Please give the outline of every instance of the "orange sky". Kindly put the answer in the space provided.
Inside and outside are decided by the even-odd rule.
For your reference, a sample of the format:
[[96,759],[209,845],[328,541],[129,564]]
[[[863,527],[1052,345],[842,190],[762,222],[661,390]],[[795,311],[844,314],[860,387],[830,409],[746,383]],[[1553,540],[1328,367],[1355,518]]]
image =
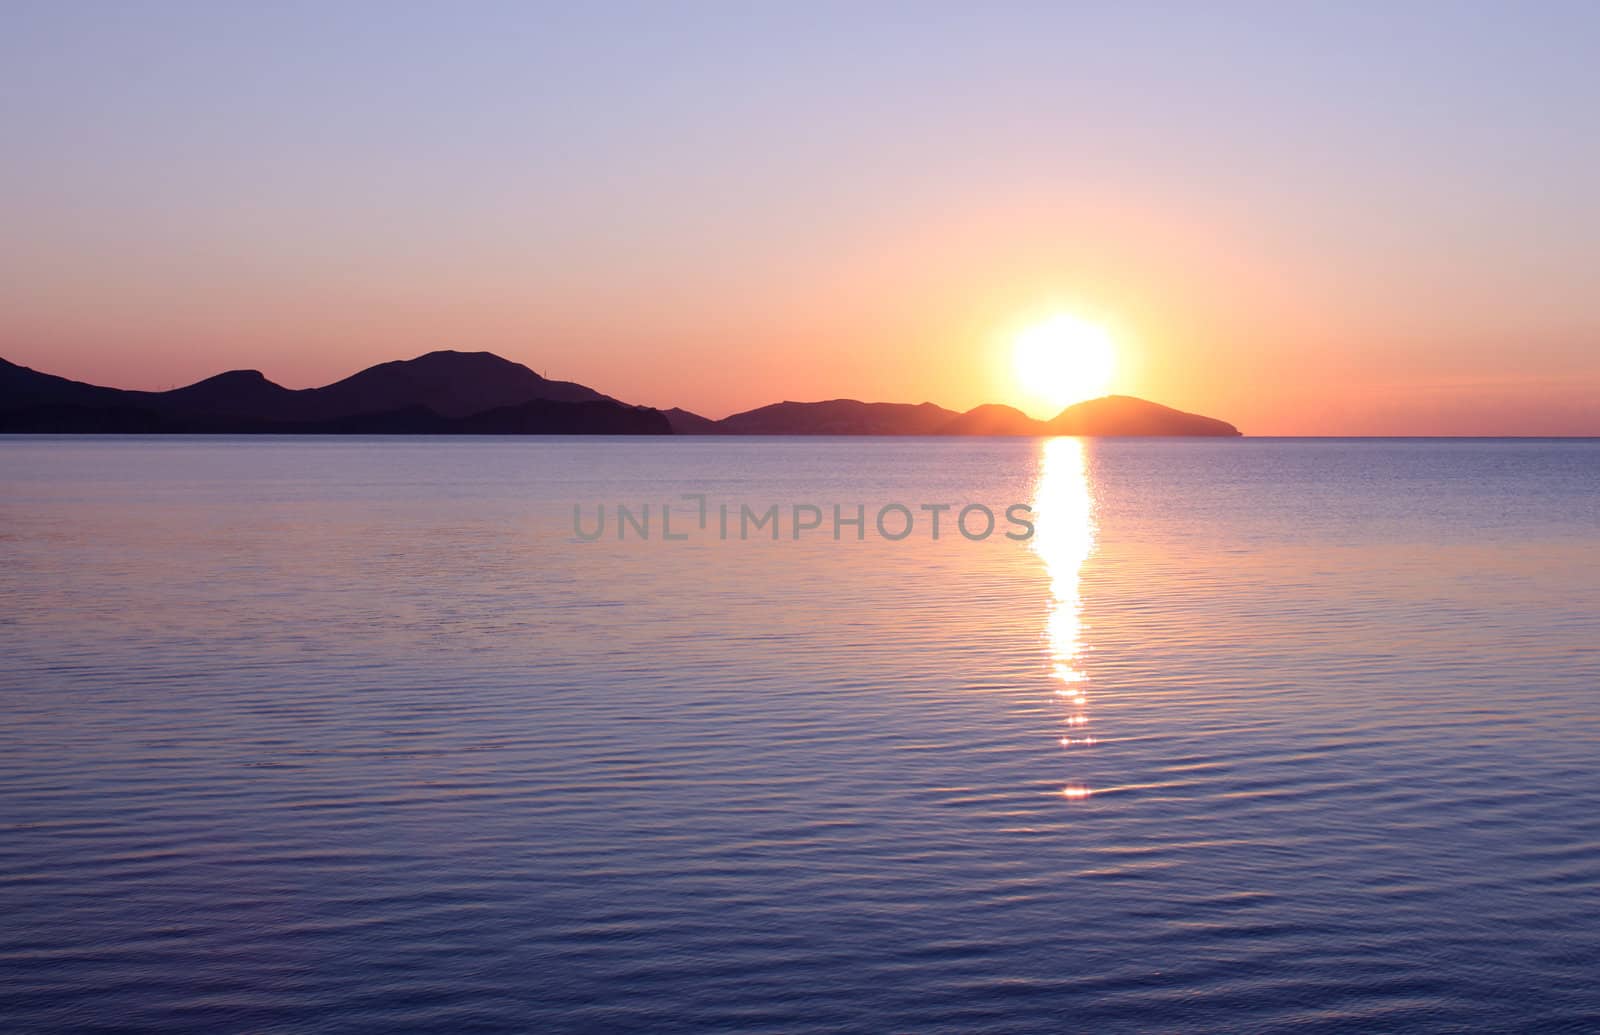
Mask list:
[[1596,19],[1582,10],[1447,21],[1415,13],[1283,11],[1241,4],[1209,18],[1170,10],[1154,20],[1098,11],[996,18],[945,8],[915,22],[832,10],[641,22],[620,36],[601,19],[497,10],[493,33],[425,13],[377,28],[363,18],[245,15],[93,21],[31,11],[0,50],[11,102],[0,117],[9,159],[0,169],[0,356],[50,372],[121,387],[160,388],[247,366],[293,388],[325,383],[372,363],[442,348],[486,349],[631,401],[719,416],[786,398],[1011,403],[1048,416],[1016,383],[1009,341],[1026,324],[1064,310],[1104,323],[1119,343],[1115,390],[1223,418],[1250,434],[1600,434],[1600,208],[1591,199],[1600,159],[1585,103],[1600,83],[1580,41]]

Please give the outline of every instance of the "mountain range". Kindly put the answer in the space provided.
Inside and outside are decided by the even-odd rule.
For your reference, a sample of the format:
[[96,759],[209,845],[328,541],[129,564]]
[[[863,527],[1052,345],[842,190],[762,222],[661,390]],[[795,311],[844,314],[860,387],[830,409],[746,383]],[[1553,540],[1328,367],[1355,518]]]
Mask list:
[[296,390],[277,385],[255,370],[229,371],[184,387],[161,392],[132,391],[92,385],[44,373],[0,359],[0,433],[544,434],[1086,436],[1239,436],[1232,424],[1125,396],[1109,396],[1073,405],[1049,420],[1039,421],[1009,406],[988,403],[962,413],[931,404],[869,403],[845,399],[817,402],[781,402],[715,420],[678,408],[660,410],[624,403],[581,384],[547,379],[525,366],[487,352],[434,351],[414,359],[382,363],[323,387]]

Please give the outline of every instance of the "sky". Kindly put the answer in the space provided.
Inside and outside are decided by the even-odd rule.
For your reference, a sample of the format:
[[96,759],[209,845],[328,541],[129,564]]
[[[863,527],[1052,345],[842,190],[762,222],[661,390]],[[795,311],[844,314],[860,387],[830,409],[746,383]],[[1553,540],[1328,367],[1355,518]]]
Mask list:
[[1249,435],[1600,434],[1600,3],[732,4],[9,3],[0,6],[0,356],[47,372],[119,387],[159,389],[246,367],[293,388],[326,383],[373,363],[439,349],[488,350],[633,402],[720,416],[783,399],[930,400],[955,409],[996,401],[1050,416],[1013,370],[1011,342],[1024,329],[1061,312],[1105,326],[1118,352],[1112,390],[1231,420]]

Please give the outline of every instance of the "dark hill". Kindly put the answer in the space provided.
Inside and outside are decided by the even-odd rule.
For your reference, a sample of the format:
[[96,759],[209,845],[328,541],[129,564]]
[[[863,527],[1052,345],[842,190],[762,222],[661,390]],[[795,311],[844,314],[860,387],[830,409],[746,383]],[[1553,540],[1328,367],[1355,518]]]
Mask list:
[[865,403],[855,400],[842,399],[823,402],[804,403],[787,401],[736,414],[717,422],[717,433],[741,435],[931,435],[959,414],[932,404]]
[[284,428],[269,425],[258,430],[283,433],[344,434],[537,435],[562,434],[667,435],[672,433],[666,418],[659,410],[621,405],[610,399],[575,401],[533,400],[456,418],[442,416],[423,406],[411,406],[400,410],[364,413]]
[[330,385],[305,391],[308,414],[318,416],[388,411],[419,404],[445,417],[460,417],[536,399],[567,402],[614,400],[584,385],[545,379],[529,368],[487,352],[459,352],[442,349],[410,360],[381,363]]
[[956,436],[1238,436],[1232,424],[1126,396],[1110,396],[1073,405],[1049,421],[1036,421],[1013,407],[989,403],[960,414],[933,404],[869,403],[851,399],[777,403],[714,421],[679,408],[663,411],[626,405],[582,384],[546,379],[527,367],[486,352],[435,351],[410,360],[383,363],[321,388],[285,389],[254,370],[234,370],[167,392],[124,391],[76,382],[0,360],[0,432],[430,434],[675,434],[897,436],[943,435]]
[[937,434],[968,436],[1035,436],[1044,434],[1044,423],[1028,416],[1016,408],[999,404],[983,404],[958,416],[940,428]]
[[29,406],[78,406],[115,405],[127,394],[119,390],[91,385],[44,373],[0,359],[0,410]]
[[439,351],[410,360],[379,364],[326,387],[301,390],[284,389],[255,370],[230,371],[168,392],[126,391],[89,385],[46,374],[0,360],[0,430],[14,432],[550,434],[670,434],[670,425],[659,411],[625,405],[583,385],[545,379],[528,368],[487,353]]
[[687,419],[670,417],[678,434],[795,435],[1092,436],[1236,436],[1240,433],[1231,424],[1126,396],[1111,396],[1076,404],[1049,421],[1039,421],[1013,407],[989,403],[960,414],[928,403],[917,405],[838,400],[810,403],[784,402],[741,413],[711,423],[687,413]]
[[718,432],[718,422],[695,413],[676,407],[662,411],[667,418],[674,434],[685,435],[713,434]]
[[672,431],[669,421],[661,411],[645,407],[626,406],[608,398],[574,401],[540,399],[478,413],[459,419],[454,432],[465,434],[527,435],[532,434],[589,434],[670,435]]
[[268,380],[261,372],[254,370],[238,370],[225,372],[187,386],[160,393],[128,393],[142,398],[143,405],[159,411],[200,418],[270,420],[295,420],[304,408],[299,401],[305,393],[287,389]]
[[1129,396],[1106,396],[1070,406],[1045,424],[1044,434],[1086,436],[1197,436],[1236,437],[1241,434],[1234,426],[1223,421],[1185,412]]

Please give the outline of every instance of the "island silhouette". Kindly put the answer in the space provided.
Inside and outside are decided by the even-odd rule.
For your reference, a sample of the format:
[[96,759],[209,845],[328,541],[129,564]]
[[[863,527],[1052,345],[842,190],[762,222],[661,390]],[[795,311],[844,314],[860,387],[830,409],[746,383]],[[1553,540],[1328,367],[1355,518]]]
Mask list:
[[1127,396],[1108,396],[1071,405],[1049,420],[1037,420],[1008,405],[984,404],[962,413],[931,404],[872,403],[846,399],[812,402],[780,402],[715,420],[678,408],[663,410],[629,404],[578,383],[546,379],[527,367],[491,353],[442,350],[373,366],[324,387],[287,389],[254,370],[232,370],[181,388],[156,393],[90,385],[0,360],[0,433],[412,434],[811,435],[892,436],[1239,436],[1230,423]]

